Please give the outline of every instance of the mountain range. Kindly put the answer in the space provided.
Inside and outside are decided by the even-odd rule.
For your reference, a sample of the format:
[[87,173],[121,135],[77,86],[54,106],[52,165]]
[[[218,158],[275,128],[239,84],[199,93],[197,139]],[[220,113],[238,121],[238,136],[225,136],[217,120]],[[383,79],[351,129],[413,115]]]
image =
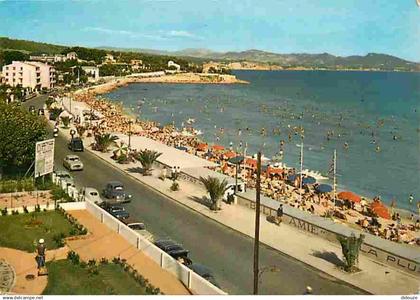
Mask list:
[[400,70],[411,71],[420,71],[420,63],[408,61],[391,55],[375,53],[370,53],[364,56],[359,55],[347,56],[336,56],[328,53],[314,54],[299,53],[285,54],[274,53],[255,49],[237,52],[218,52],[207,49],[197,49],[191,48],[178,51],[165,51],[149,49],[135,48],[122,48],[100,47],[98,48],[119,51],[140,52],[161,55],[168,55],[182,57],[192,57],[207,60],[230,62],[244,62],[242,61],[268,64],[280,66],[296,66],[318,68],[347,68],[354,69],[358,68],[367,69]]
[[[95,49],[100,49],[117,52],[129,52],[180,57],[201,63],[209,61],[214,61],[223,63],[236,62],[249,62],[282,67],[292,67],[339,69],[373,69],[386,70],[409,71],[420,71],[420,63],[412,62],[393,56],[385,54],[372,53],[362,56],[358,55],[348,56],[336,56],[328,53],[314,54],[299,53],[285,54],[274,53],[255,49],[236,52],[218,52],[207,49],[197,49],[193,48],[176,51],[155,50],[151,49],[135,48],[97,47]],[[4,37],[0,37],[0,52],[13,50],[28,53],[40,53],[53,54],[60,53],[69,46],[58,45],[24,40],[20,40]]]

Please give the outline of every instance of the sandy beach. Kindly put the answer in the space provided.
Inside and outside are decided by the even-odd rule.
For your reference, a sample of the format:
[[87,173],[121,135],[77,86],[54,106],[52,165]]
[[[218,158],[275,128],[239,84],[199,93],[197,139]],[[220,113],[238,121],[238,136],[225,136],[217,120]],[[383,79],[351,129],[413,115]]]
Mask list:
[[105,83],[94,86],[89,88],[76,91],[75,94],[81,94],[87,92],[98,95],[107,93],[115,89],[134,83],[162,83],[185,84],[247,84],[250,82],[238,79],[234,75],[197,73],[182,73],[159,76],[158,71],[154,77],[152,72],[150,77],[142,77],[132,76],[112,79]]
[[[357,199],[348,201],[341,199],[335,200],[332,192],[320,193],[316,191],[317,183],[310,185],[305,185],[300,189],[300,177],[295,169],[272,165],[268,165],[262,173],[262,192],[265,196],[315,215],[333,218],[338,222],[342,223],[354,228],[358,228],[377,236],[393,241],[413,245],[420,245],[420,236],[418,216],[412,215],[407,218],[402,214],[386,206],[379,198],[371,200],[357,195]],[[134,119],[126,114],[121,106],[99,97],[92,93],[77,93],[75,100],[83,103],[104,116],[100,122],[88,128],[87,134],[91,136],[104,133],[120,133],[127,134],[131,130],[132,134],[149,138],[172,147],[185,147],[187,153],[206,159],[218,165],[214,170],[229,176],[235,177],[235,166],[229,163],[229,158],[241,155],[220,145],[210,145],[199,139],[192,127],[184,128],[180,131],[170,125],[162,126],[155,122]],[[251,157],[247,157],[240,167],[239,177],[251,188],[255,188],[256,178],[256,160]],[[130,130],[128,124],[131,119],[132,125]],[[294,176],[294,180],[290,181],[290,176]]]

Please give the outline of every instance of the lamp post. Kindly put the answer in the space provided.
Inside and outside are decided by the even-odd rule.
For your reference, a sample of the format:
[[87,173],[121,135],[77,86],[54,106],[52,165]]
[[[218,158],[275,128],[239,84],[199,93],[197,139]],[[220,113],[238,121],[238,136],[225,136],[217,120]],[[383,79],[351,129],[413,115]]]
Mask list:
[[77,132],[73,129],[70,130],[71,140],[73,140],[74,136],[76,133]]
[[256,295],[258,294],[259,276],[260,278],[259,265],[259,244],[260,222],[260,198],[261,176],[261,151],[259,151],[257,155],[257,172],[256,191],[255,224],[254,248],[254,263],[253,267],[254,275],[254,281],[253,294]]
[[129,127],[128,134],[128,148],[130,151],[131,147],[131,134],[132,134],[131,130],[132,120],[129,120],[128,123]]

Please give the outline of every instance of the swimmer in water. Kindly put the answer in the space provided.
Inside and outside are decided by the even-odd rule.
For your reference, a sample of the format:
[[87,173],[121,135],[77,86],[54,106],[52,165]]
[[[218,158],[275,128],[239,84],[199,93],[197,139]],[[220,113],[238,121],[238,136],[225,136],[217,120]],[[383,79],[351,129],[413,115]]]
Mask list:
[[381,150],[379,145],[377,145],[375,150],[376,152],[380,152]]
[[346,142],[344,143],[344,147],[347,151],[349,149],[349,145],[348,142]]

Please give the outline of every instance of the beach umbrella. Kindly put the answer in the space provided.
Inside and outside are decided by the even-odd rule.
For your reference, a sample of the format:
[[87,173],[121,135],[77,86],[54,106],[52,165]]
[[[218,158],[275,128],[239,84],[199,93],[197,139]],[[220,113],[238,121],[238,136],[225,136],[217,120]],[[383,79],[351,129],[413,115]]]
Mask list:
[[287,179],[288,182],[292,183],[296,180],[297,176],[296,174],[292,174],[288,176]]
[[227,152],[223,154],[224,158],[229,159],[236,157],[237,153],[233,152],[234,151],[230,151],[228,152]]
[[188,148],[183,146],[179,146],[175,148],[182,151],[187,151],[188,149]]
[[230,163],[233,164],[239,164],[243,163],[244,159],[244,156],[236,156],[231,158],[227,161]]
[[333,189],[330,185],[326,184],[320,184],[315,187],[315,190],[319,193],[327,193],[332,191]]
[[210,148],[214,151],[223,151],[225,148],[223,146],[219,145],[214,145]]
[[199,143],[196,148],[198,151],[202,151],[204,152],[208,150],[208,145],[205,143]]
[[253,168],[257,168],[257,160],[249,158],[246,158],[245,160],[245,164],[250,167]]
[[310,176],[305,176],[307,177],[303,177],[302,182],[303,185],[311,185],[316,183],[316,179],[314,177]]
[[389,212],[387,207],[380,202],[378,201],[379,202],[375,202],[371,203],[370,207],[371,211],[379,217],[381,218],[388,219],[388,220],[391,219],[391,216]]
[[337,197],[342,200],[346,200],[351,201],[356,203],[360,203],[361,201],[361,197],[358,195],[350,191],[345,191],[338,193]]
[[269,167],[267,169],[267,173],[273,175],[281,175],[283,173],[283,169],[279,168],[275,168]]

